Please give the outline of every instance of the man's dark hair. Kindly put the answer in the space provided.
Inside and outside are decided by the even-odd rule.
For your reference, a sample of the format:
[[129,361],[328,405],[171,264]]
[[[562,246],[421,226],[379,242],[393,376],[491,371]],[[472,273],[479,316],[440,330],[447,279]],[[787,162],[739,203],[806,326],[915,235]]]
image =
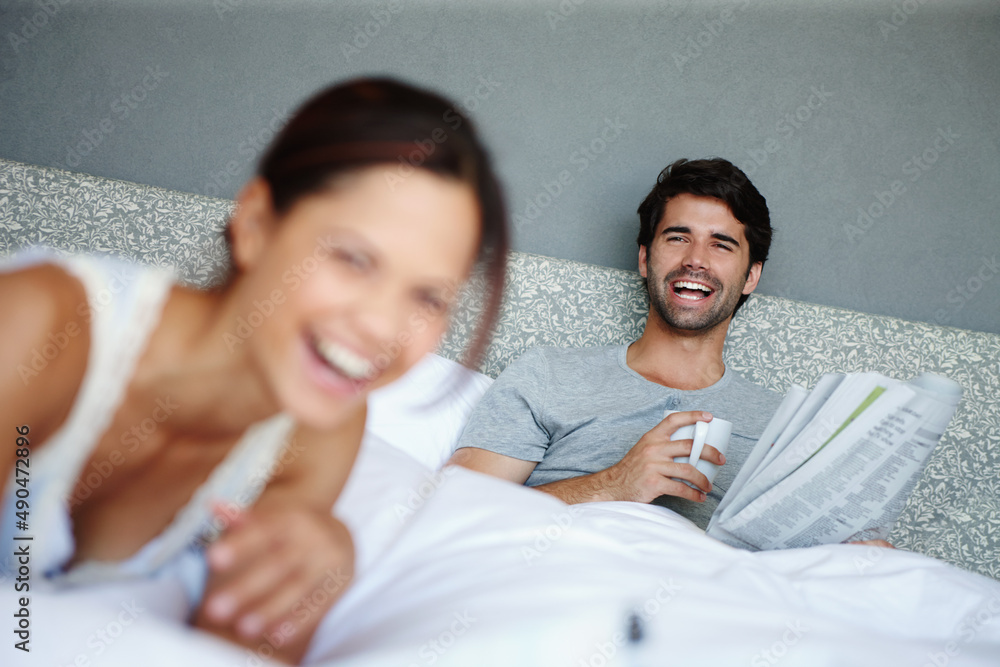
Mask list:
[[[685,193],[697,196],[716,198],[726,204],[735,218],[744,225],[744,233],[748,243],[750,255],[750,266],[757,262],[766,263],[772,238],[772,230],[766,201],[742,170],[728,161],[720,158],[694,160],[680,159],[667,166],[659,175],[656,184],[639,206],[640,229],[637,240],[638,246],[645,246],[648,254],[657,225],[662,219],[667,202],[676,195]],[[734,312],[745,302],[749,295],[742,295]]]

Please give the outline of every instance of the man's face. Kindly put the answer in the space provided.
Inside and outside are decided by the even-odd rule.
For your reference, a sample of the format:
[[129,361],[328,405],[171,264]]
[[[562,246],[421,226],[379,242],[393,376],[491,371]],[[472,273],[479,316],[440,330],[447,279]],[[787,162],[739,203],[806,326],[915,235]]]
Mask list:
[[726,326],[741,295],[750,293],[756,288],[762,267],[761,263],[750,264],[749,246],[742,226],[722,200],[682,193],[669,200],[648,249],[640,246],[639,259],[640,274],[647,279],[652,316],[656,315],[666,324],[675,329],[689,331],[706,331],[720,325]]

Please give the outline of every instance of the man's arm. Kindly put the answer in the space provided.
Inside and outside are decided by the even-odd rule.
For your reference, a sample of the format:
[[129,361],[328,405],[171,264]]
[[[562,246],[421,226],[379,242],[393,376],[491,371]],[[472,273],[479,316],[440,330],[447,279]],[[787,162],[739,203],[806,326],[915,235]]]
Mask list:
[[[520,484],[524,484],[537,464],[476,447],[463,447],[456,452],[445,465],[455,465]],[[605,500],[612,500],[609,484],[605,481],[608,471],[602,472],[540,485],[533,488],[553,495],[569,504]]]
[[[645,434],[619,462],[605,470],[533,487],[571,504],[600,501],[622,500],[648,503],[662,495],[682,497],[697,502],[703,502],[711,486],[706,477],[689,463],[674,463],[674,457],[689,456],[693,445],[691,440],[670,440],[670,435],[680,428],[698,421],[710,421],[712,417],[707,413],[697,411],[672,413]],[[466,447],[458,450],[448,463],[523,484],[537,465],[534,461],[525,461],[475,447]],[[700,457],[717,465],[723,465],[726,459],[713,447],[705,446]],[[701,491],[693,489],[677,479],[684,479],[698,486]]]
[[547,450],[550,436],[542,425],[545,421],[542,415],[546,391],[538,379],[547,377],[547,367],[543,352],[536,348],[528,351],[507,367],[489,388],[471,412],[455,452],[445,465],[456,465],[520,484],[524,484]]
[[[703,502],[711,486],[704,474],[688,463],[676,463],[673,458],[691,455],[693,440],[670,440],[670,435],[680,428],[701,421],[709,421],[713,418],[709,413],[695,411],[671,413],[640,439],[619,462],[605,470],[591,474],[541,485],[535,488],[555,496],[570,504],[586,502],[618,500],[648,503],[662,495],[682,497],[697,502]],[[700,458],[722,466],[725,457],[712,446],[705,446]],[[701,491],[692,488],[678,479],[687,480],[698,487]]]
[[608,477],[609,469],[599,472],[540,485],[534,488],[559,498],[568,504],[614,500],[618,499],[619,491]]
[[[448,462],[523,485],[546,454],[551,441],[546,405],[552,391],[561,387],[560,382],[551,376],[544,351],[536,348],[525,353],[501,374],[473,410],[459,443],[459,448]],[[674,412],[641,437],[620,462],[603,471],[534,487],[570,503],[604,500],[626,500],[649,502],[661,495],[673,495],[697,501],[703,501],[706,495],[672,478],[686,479],[707,492],[711,488],[706,477],[691,465],[674,463],[673,457],[690,456],[692,440],[670,441],[670,435],[680,428],[700,420],[711,420],[711,414],[700,412]],[[725,461],[716,449],[706,445],[700,458],[719,465]],[[602,447],[605,442],[595,441],[591,446]]]
[[536,462],[523,460],[476,447],[468,446],[459,449],[455,452],[445,465],[457,465],[471,470],[517,483],[524,484],[536,466]]

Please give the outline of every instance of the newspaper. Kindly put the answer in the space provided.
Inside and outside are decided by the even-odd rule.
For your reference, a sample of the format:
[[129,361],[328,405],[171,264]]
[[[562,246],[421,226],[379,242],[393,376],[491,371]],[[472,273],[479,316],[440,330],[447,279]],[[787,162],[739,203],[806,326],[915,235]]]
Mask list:
[[710,520],[707,534],[731,545],[751,550],[764,550],[803,547],[826,543],[886,538],[959,404],[962,390],[958,382],[926,372],[905,383],[877,373],[824,375],[811,392],[793,384]]

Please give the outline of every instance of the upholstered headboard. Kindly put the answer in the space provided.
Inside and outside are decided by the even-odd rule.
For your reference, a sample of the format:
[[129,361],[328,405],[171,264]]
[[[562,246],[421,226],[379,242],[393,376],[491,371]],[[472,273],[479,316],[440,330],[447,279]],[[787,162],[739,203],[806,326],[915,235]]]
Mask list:
[[[924,553],[1000,580],[1000,336],[918,323],[755,294],[733,321],[725,354],[727,364],[755,382],[782,392],[794,381],[810,387],[825,372],[875,371],[906,379],[923,370],[940,373],[961,382],[966,396],[890,538],[897,546]],[[174,266],[183,280],[202,287],[220,282],[228,271],[228,257],[222,233],[232,202],[0,160],[0,256],[30,245],[44,245],[64,251],[112,254],[156,266]],[[635,339],[642,330],[647,305],[640,279],[636,273],[516,252],[512,252],[502,317],[481,370],[493,377],[526,349],[535,345],[580,346],[625,342]],[[473,296],[467,296],[441,351],[446,357],[459,358],[480,307]]]

